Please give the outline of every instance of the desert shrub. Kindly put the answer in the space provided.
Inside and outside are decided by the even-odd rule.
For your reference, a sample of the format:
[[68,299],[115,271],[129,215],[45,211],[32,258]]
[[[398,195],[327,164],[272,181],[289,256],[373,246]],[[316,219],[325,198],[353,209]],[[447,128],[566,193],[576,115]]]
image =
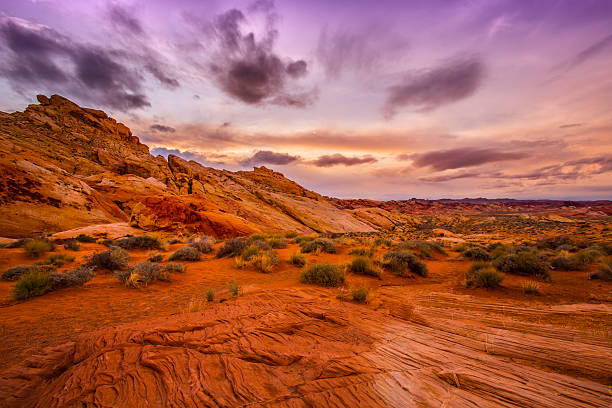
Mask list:
[[11,249],[23,247],[26,243],[32,240],[32,238],[22,238],[3,245],[3,248]]
[[96,242],[96,238],[90,236],[85,234],[79,234],[75,239],[80,242],[85,243],[94,243]]
[[569,236],[565,235],[557,235],[559,236],[554,236],[543,238],[536,242],[537,249],[552,249],[554,250],[563,245],[571,245],[573,244],[572,240]]
[[357,248],[354,248],[349,251],[350,256],[351,255],[361,256],[365,256],[372,257],[374,252],[372,248],[360,247]]
[[424,277],[426,277],[428,273],[426,265],[417,258],[412,252],[404,250],[393,250],[386,253],[383,257],[382,264],[384,267],[389,269],[396,274],[400,276],[406,276],[407,271],[410,271]]
[[305,283],[316,284],[322,286],[334,287],[339,285],[344,282],[345,278],[344,271],[339,266],[328,263],[322,263],[318,264],[314,264],[307,267],[302,271],[301,278],[301,282]]
[[469,269],[465,276],[465,287],[475,287],[494,288],[499,286],[506,276],[494,268],[490,263],[484,262],[476,262]]
[[215,294],[214,290],[212,289],[208,289],[205,294],[206,299],[208,302],[212,302],[214,300]]
[[148,262],[159,262],[163,261],[165,255],[158,253],[155,252],[153,253],[148,254],[148,259],[147,257]]
[[376,247],[381,246],[390,247],[393,245],[393,241],[389,239],[383,238],[377,238],[373,243],[374,246]]
[[272,271],[272,268],[280,262],[275,252],[271,251],[266,251],[259,254],[252,258],[251,263],[257,271],[264,273],[268,273]]
[[433,256],[433,251],[443,255],[447,255],[447,253],[439,244],[432,242],[426,241],[412,240],[403,242],[397,245],[394,249],[399,250],[410,250],[415,251],[421,259],[431,259]]
[[592,248],[597,250],[603,254],[606,255],[612,255],[612,243],[608,242],[600,242],[595,244]]
[[2,274],[1,279],[7,281],[16,281],[23,275],[29,272],[34,271],[38,271],[49,272],[55,270],[55,266],[29,265],[19,265],[8,269]]
[[16,283],[13,289],[13,297],[18,300],[23,300],[42,295],[50,291],[51,287],[49,277],[49,273],[36,269],[23,274]]
[[487,253],[488,251],[492,259],[496,259],[502,256],[507,255],[510,249],[507,245],[500,243],[494,243],[496,244],[492,244],[487,247]]
[[483,248],[478,246],[474,246],[467,249],[462,252],[462,256],[469,259],[476,261],[491,261],[491,255]]
[[290,232],[286,232],[284,236],[286,237],[284,238],[291,239],[296,238],[298,235],[298,233],[294,231],[288,231]]
[[35,258],[41,255],[54,249],[54,245],[50,242],[46,240],[40,239],[34,239],[26,242],[23,246],[25,253],[30,257]]
[[94,267],[81,266],[77,268],[63,273],[54,272],[49,274],[49,282],[52,290],[56,290],[56,289],[74,286],[82,286],[96,275]]
[[360,303],[367,303],[367,298],[369,293],[369,289],[364,287],[358,287],[360,288],[355,288],[351,289],[351,295],[353,300]]
[[226,241],[223,245],[218,251],[215,258],[221,258],[227,256],[235,257],[240,255],[244,249],[248,246],[247,240],[243,238],[237,238]]
[[268,242],[269,246],[273,249],[280,249],[285,248],[287,247],[287,243],[285,239],[284,238],[276,237],[272,237]]
[[249,241],[253,242],[258,241],[265,241],[267,235],[255,233],[257,234],[251,234],[253,235],[249,236]]
[[111,270],[124,269],[128,267],[130,258],[129,252],[117,246],[112,246],[107,250],[93,255],[87,265],[99,268]]
[[182,264],[166,264],[164,268],[164,270],[170,273],[185,273],[187,269],[187,266]]
[[523,282],[522,287],[523,293],[528,294],[539,294],[540,292],[540,286],[538,282],[534,281],[526,281],[528,282]]
[[146,262],[142,262],[131,267],[126,271],[120,271],[115,273],[115,276],[128,287],[133,287],[133,288],[145,286],[148,284],[157,280],[170,280],[170,272],[163,267],[163,266],[156,263]]
[[107,247],[110,247],[115,246],[115,241],[114,239],[110,239],[106,238],[99,241],[98,242],[98,243]]
[[598,279],[606,281],[612,281],[612,257],[603,263],[599,266],[597,271],[589,275],[589,279]]
[[166,242],[170,245],[172,245],[182,243],[182,241],[180,239],[176,238],[172,239],[171,239]]
[[371,276],[375,277],[380,278],[380,274],[373,266],[372,260],[369,258],[364,256],[360,256],[352,260],[350,267],[350,271],[357,274]]
[[163,249],[163,243],[158,239],[160,238],[144,235],[142,236],[133,236],[120,239],[115,242],[115,245],[125,249]]
[[212,252],[215,241],[212,237],[206,236],[201,236],[192,242],[190,245],[191,246],[197,249],[203,254]]
[[567,245],[562,245],[557,248],[556,250],[559,251],[565,251],[574,253],[578,251],[579,249],[577,246],[573,245],[565,244]]
[[588,265],[593,264],[597,260],[603,256],[600,252],[596,250],[591,248],[586,248],[588,249],[583,249],[577,252],[573,257],[577,263],[582,267],[586,267]]
[[181,260],[184,261],[199,261],[201,257],[201,252],[197,249],[191,246],[187,246],[180,248],[171,254],[168,258],[169,261]]
[[74,251],[78,251],[80,249],[80,245],[78,241],[76,240],[66,240],[63,245],[65,249]]
[[533,253],[528,251],[526,251],[503,256],[495,260],[493,264],[499,271],[506,273],[535,277],[539,279],[548,280],[550,279],[550,273],[548,264]]
[[323,238],[317,238],[311,241],[304,242],[300,244],[302,253],[308,253],[318,251],[320,251],[332,254],[336,253],[337,251],[335,243],[331,239]]
[[552,267],[557,270],[571,271],[580,269],[582,267],[577,261],[574,257],[565,257],[562,256],[553,258],[550,262]]
[[300,267],[304,266],[306,264],[306,260],[305,256],[302,255],[297,252],[295,252],[290,255],[288,262],[293,265]]
[[246,248],[241,252],[240,257],[243,261],[249,261],[254,257],[260,253],[261,249],[256,245],[252,244]]
[[228,289],[232,297],[236,297],[239,295],[240,295],[241,286],[234,280],[233,280],[229,283],[228,288]]
[[57,267],[60,267],[67,263],[74,261],[75,257],[73,256],[68,255],[64,254],[53,254],[46,258],[45,260],[37,262],[38,265],[53,265]]
[[318,237],[315,235],[301,235],[303,236],[298,236],[294,238],[292,242],[301,245],[307,242],[312,241]]

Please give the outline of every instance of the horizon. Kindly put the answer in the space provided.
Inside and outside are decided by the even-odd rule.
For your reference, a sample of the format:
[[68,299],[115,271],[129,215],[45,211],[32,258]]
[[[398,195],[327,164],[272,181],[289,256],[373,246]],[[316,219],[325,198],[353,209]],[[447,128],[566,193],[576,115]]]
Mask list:
[[71,5],[56,1],[6,1],[0,7],[0,111],[23,110],[36,94],[60,94],[82,106],[100,109],[127,125],[155,156],[173,154],[209,167],[237,171],[263,165],[316,192],[329,197],[380,200],[430,200],[509,197],[521,200],[589,201],[612,200],[612,97],[612,29],[612,3],[603,0],[519,2],[509,1],[387,1],[375,4],[366,1],[298,4],[287,1],[179,1],[171,6],[162,1],[93,1]]

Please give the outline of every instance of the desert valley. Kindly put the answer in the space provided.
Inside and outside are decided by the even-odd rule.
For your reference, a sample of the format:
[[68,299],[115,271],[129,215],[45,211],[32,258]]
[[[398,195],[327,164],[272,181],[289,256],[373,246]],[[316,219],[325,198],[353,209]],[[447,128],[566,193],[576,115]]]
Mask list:
[[612,7],[605,0],[520,2],[508,1],[323,2],[253,1],[89,1],[69,6],[62,2],[5,0],[0,9],[0,408],[121,407],[612,407],[612,143],[610,119]]

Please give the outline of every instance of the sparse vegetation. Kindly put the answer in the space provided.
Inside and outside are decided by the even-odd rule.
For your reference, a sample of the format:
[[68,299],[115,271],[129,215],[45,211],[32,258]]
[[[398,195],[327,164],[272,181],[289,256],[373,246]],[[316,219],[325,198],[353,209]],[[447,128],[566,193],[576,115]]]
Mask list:
[[602,263],[599,267],[597,271],[589,275],[589,279],[598,279],[609,282],[612,281],[612,258],[608,258],[604,263]]
[[380,279],[380,272],[374,269],[372,261],[369,257],[361,256],[352,260],[349,268],[351,272],[357,274],[371,276],[376,277]]
[[300,244],[302,253],[308,253],[313,252],[320,251],[332,254],[336,254],[337,250],[335,243],[331,239],[323,238],[316,238],[315,240],[303,242]]
[[276,265],[280,262],[275,252],[271,251],[266,251],[259,254],[252,258],[251,263],[257,271],[264,273],[270,273],[275,265]]
[[159,238],[145,235],[142,236],[133,236],[120,239],[115,241],[115,245],[125,249],[163,249],[163,242]]
[[293,252],[290,256],[288,262],[293,265],[300,267],[302,267],[307,264],[305,263],[307,262],[305,256],[297,252]]
[[448,255],[446,251],[438,244],[434,242],[417,240],[413,240],[409,241],[406,241],[396,245],[395,250],[409,250],[416,254],[419,258],[424,259],[433,259],[433,253],[435,252],[442,255]]
[[229,292],[232,297],[236,297],[240,295],[241,290],[241,286],[234,280],[233,280],[229,283],[228,288]]
[[394,273],[400,276],[407,276],[407,272],[410,271],[424,277],[428,275],[427,266],[417,258],[412,252],[404,250],[393,250],[388,252],[383,256],[382,263],[383,267],[389,269]]
[[17,282],[13,289],[13,297],[18,300],[23,300],[42,295],[50,291],[51,287],[49,276],[49,273],[43,271],[38,269],[33,269],[22,275]]
[[80,249],[80,245],[78,241],[76,240],[66,240],[63,245],[65,249],[74,251],[78,251]]
[[284,236],[288,239],[292,239],[298,236],[298,233],[294,231],[288,231],[290,232],[286,232]]
[[34,239],[26,242],[23,246],[24,251],[28,256],[32,258],[36,258],[45,253],[54,250],[54,245],[50,242],[46,240],[40,239]]
[[351,255],[372,257],[374,252],[372,248],[360,247],[356,248],[354,248],[349,251],[350,256]]
[[56,267],[60,267],[64,265],[66,263],[73,262],[75,258],[76,257],[64,254],[53,254],[46,258],[45,260],[37,262],[38,265],[52,265]]
[[21,276],[29,272],[34,271],[43,271],[48,272],[54,270],[56,266],[50,265],[52,266],[27,265],[21,265],[13,267],[6,270],[1,276],[2,280],[9,281],[15,281],[19,280]]
[[542,280],[550,280],[550,273],[548,264],[533,253],[528,251],[520,252],[500,257],[493,262],[493,266],[501,272],[526,276],[530,276]]
[[528,294],[539,294],[540,292],[540,286],[538,282],[534,281],[525,281],[527,282],[523,282],[522,287],[523,293]]
[[489,263],[480,261],[473,264],[465,275],[465,287],[474,287],[493,288],[498,287],[505,278],[505,275],[497,270]]
[[179,249],[174,252],[169,256],[168,260],[171,261],[179,260],[186,261],[199,261],[202,255],[200,251],[194,247],[190,246],[186,246]]
[[280,249],[285,248],[287,247],[287,243],[285,239],[284,238],[276,237],[272,237],[268,242],[269,246],[273,249]]
[[164,269],[170,273],[185,273],[187,269],[187,265],[173,263],[171,264],[166,264],[164,268]]
[[85,243],[94,243],[96,242],[96,238],[90,236],[85,234],[79,234],[75,239],[80,242]]
[[226,241],[223,245],[218,251],[215,258],[220,258],[228,256],[233,257],[239,256],[242,252],[248,245],[247,239],[241,238],[237,238]]
[[305,267],[301,275],[301,282],[306,283],[329,287],[335,287],[344,282],[345,278],[344,271],[337,265],[326,263],[318,263],[320,264],[315,264]]
[[130,254],[125,250],[116,246],[112,246],[107,250],[93,255],[89,261],[88,266],[110,270],[119,270],[127,268],[129,266]]
[[356,288],[352,288],[351,291],[351,295],[353,300],[360,303],[367,303],[368,299],[369,289],[364,287],[360,287]]
[[162,262],[164,258],[164,255],[159,253],[153,252],[155,253],[152,253],[148,254],[148,256],[147,260],[150,262]]
[[490,261],[492,258],[490,254],[483,248],[478,246],[474,246],[466,249],[462,252],[462,256],[468,259],[476,261]]
[[574,259],[577,264],[582,268],[584,268],[594,263],[599,259],[604,256],[598,251],[594,249],[590,248],[586,248],[579,251],[574,255]]

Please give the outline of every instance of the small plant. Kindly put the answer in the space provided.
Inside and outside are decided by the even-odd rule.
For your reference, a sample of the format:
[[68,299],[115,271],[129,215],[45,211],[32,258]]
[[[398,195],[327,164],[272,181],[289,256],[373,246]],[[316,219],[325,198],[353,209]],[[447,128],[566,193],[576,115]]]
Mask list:
[[57,289],[74,286],[82,286],[96,275],[95,271],[93,267],[82,266],[64,273],[60,273],[54,272],[49,274],[49,280],[52,291]]
[[352,260],[350,267],[350,271],[354,273],[364,275],[376,277],[380,279],[380,273],[373,268],[372,262],[370,258],[364,256],[360,256]]
[[244,249],[240,255],[240,258],[244,261],[248,262],[249,261],[260,253],[260,248],[256,245],[251,245]]
[[532,276],[538,279],[545,280],[550,280],[550,272],[547,263],[530,251],[523,251],[517,253],[500,257],[493,262],[494,267],[502,272],[526,276]]
[[300,244],[302,253],[318,252],[324,252],[332,254],[336,253],[337,249],[335,243],[331,239],[323,238],[317,238],[311,241],[304,242]]
[[369,295],[369,289],[364,287],[357,287],[359,288],[355,288],[351,289],[351,295],[353,300],[360,303],[367,303],[368,293]]
[[66,240],[68,241],[64,242],[64,248],[68,250],[77,251],[80,249],[80,245],[78,241],[76,240]]
[[9,281],[15,281],[19,280],[21,276],[32,271],[40,271],[49,272],[55,269],[55,266],[23,265],[12,267],[5,271],[1,276],[2,280]]
[[252,234],[249,238],[250,243],[251,242],[260,241],[265,241],[266,237],[264,234]]
[[162,262],[164,258],[164,255],[159,253],[150,253],[147,260],[150,262]]
[[410,271],[424,277],[428,275],[427,266],[422,262],[410,251],[393,250],[386,253],[383,257],[382,264],[384,267],[389,269],[396,274],[403,277],[407,276],[407,272]]
[[185,273],[187,269],[187,266],[182,264],[166,264],[164,268],[164,270],[170,273]]
[[235,280],[233,280],[229,283],[228,288],[228,289],[232,297],[236,297],[240,295],[241,288]]
[[286,237],[284,238],[291,239],[296,238],[298,235],[298,233],[294,231],[288,231],[290,232],[286,232],[284,236]]
[[60,267],[67,263],[74,261],[75,257],[73,256],[68,255],[64,254],[53,254],[45,259],[45,260],[37,262],[38,265],[53,265],[56,267]]
[[345,281],[345,276],[344,271],[339,266],[328,263],[322,263],[318,264],[314,264],[309,266],[304,269],[301,275],[301,282],[312,284],[316,284],[321,286],[334,287],[338,286]]
[[490,261],[492,258],[490,254],[482,247],[475,246],[467,249],[462,252],[463,257],[476,261]]
[[254,257],[251,261],[252,265],[260,272],[265,273],[270,273],[275,265],[279,264],[279,259],[275,252],[271,251],[267,251],[262,253],[261,253]]
[[305,256],[300,254],[296,251],[291,254],[288,260],[289,263],[295,266],[302,267],[306,264],[306,260]]
[[163,249],[163,244],[158,238],[144,235],[145,236],[135,236],[123,238],[116,241],[115,245],[125,249]]
[[498,287],[505,278],[505,275],[494,268],[490,263],[484,262],[476,262],[469,269],[465,276],[465,287],[474,287],[493,288]]
[[287,243],[285,239],[277,237],[272,237],[268,242],[269,246],[273,249],[280,249],[285,248],[287,247]]
[[116,246],[112,246],[107,250],[93,255],[86,265],[109,270],[119,270],[127,268],[129,264],[130,256],[126,250]]
[[205,296],[207,301],[210,302],[214,301],[215,294],[214,290],[209,288],[206,292]]
[[215,241],[214,239],[208,236],[201,236],[192,242],[190,245],[191,246],[197,249],[203,254],[212,252]]
[[351,255],[361,256],[365,256],[372,257],[374,252],[372,248],[360,247],[357,248],[354,248],[349,251],[350,256]]
[[171,261],[177,260],[188,261],[199,261],[201,257],[201,252],[197,249],[193,247],[189,246],[184,247],[177,250],[169,256],[168,260]]
[[149,283],[158,280],[169,280],[169,272],[166,271],[163,266],[156,263],[146,262],[142,262],[131,267],[126,271],[120,271],[115,273],[115,276],[128,287],[135,288],[145,286]]
[[79,234],[75,239],[80,242],[85,243],[94,243],[96,242],[96,238],[90,236],[85,234]]
[[612,281],[612,258],[608,258],[604,263],[600,265],[597,271],[589,275],[589,279],[598,279],[609,282]]
[[594,263],[603,256],[600,252],[596,250],[591,248],[586,248],[588,249],[583,249],[577,252],[574,256],[575,262],[583,268],[587,267],[589,265]]
[[22,275],[16,284],[13,289],[13,297],[18,300],[23,300],[42,295],[50,291],[51,287],[49,277],[49,273],[38,270],[32,270]]
[[34,239],[26,242],[23,246],[24,251],[29,257],[34,258],[38,257],[41,255],[54,249],[54,245],[50,242],[46,240],[40,239]]
[[199,312],[203,307],[203,303],[201,300],[197,299],[191,299],[188,304],[187,307],[187,311],[188,313],[192,313]]
[[522,287],[523,293],[528,294],[534,294],[536,295],[540,293],[540,286],[538,282],[534,281],[526,281],[528,282],[523,282]]
[[223,245],[218,251],[215,258],[220,258],[228,256],[233,257],[239,256],[242,252],[248,245],[247,239],[241,238],[237,238],[226,241]]

